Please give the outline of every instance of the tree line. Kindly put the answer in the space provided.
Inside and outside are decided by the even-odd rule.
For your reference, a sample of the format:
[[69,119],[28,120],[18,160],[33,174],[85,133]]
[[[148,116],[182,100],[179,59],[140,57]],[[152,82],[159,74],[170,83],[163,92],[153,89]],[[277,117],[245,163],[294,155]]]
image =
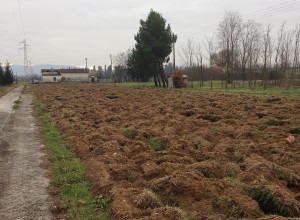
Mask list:
[[[233,84],[234,80],[247,81],[250,88],[255,88],[258,79],[264,88],[271,84],[279,86],[297,85],[295,79],[299,78],[300,72],[299,60],[300,50],[299,44],[300,36],[300,25],[298,24],[292,29],[286,29],[287,25],[285,21],[276,32],[271,24],[263,25],[252,20],[243,21],[239,12],[225,12],[224,17],[220,22],[213,36],[207,37],[205,42],[201,44],[196,44],[191,37],[187,41],[186,45],[181,47],[180,55],[183,65],[182,69],[189,74],[191,79],[203,81],[208,78],[214,77],[215,79],[222,80],[227,84]],[[207,63],[202,62],[206,59]]]
[[14,80],[13,70],[12,72],[12,70],[9,62],[5,62],[7,63],[3,66],[0,62],[0,86],[9,85],[9,84],[13,84]]
[[[271,24],[265,25],[251,20],[243,21],[241,15],[237,12],[227,11],[212,36],[206,36],[205,42],[195,42],[192,37],[189,37],[185,45],[181,45],[179,52],[181,65],[177,67],[189,76],[189,80],[199,80],[202,86],[204,80],[222,80],[226,86],[230,84],[233,85],[235,81],[242,81],[243,84],[248,84],[251,88],[255,88],[259,82],[265,88],[271,84],[278,86],[288,86],[297,84],[300,74],[300,48],[299,44],[300,36],[300,25],[298,24],[292,29],[288,29],[286,22],[282,23],[279,29],[275,30]],[[134,37],[136,42],[133,48],[117,54],[114,58],[114,68],[109,67],[107,71],[106,77],[111,77],[113,81],[117,82],[130,81],[147,81],[152,78],[156,86],[166,87],[168,83],[167,78],[174,70],[169,56],[172,51],[172,46],[177,42],[177,37],[171,30],[170,24],[167,24],[165,19],[157,12],[151,10],[146,20],[140,20],[140,27],[138,32]]]

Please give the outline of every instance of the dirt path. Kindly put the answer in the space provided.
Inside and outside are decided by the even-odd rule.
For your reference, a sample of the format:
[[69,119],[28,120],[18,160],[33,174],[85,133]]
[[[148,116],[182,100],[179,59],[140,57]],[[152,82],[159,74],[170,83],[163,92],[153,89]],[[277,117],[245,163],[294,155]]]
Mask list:
[[47,188],[49,183],[48,179],[44,177],[46,170],[41,167],[43,154],[42,150],[43,146],[39,138],[37,127],[35,125],[35,120],[32,116],[32,94],[22,94],[21,101],[19,109],[14,113],[10,115],[13,102],[18,99],[23,88],[19,87],[0,99],[0,185],[0,219],[51,219],[51,214],[50,210],[51,204],[51,200],[47,192]]

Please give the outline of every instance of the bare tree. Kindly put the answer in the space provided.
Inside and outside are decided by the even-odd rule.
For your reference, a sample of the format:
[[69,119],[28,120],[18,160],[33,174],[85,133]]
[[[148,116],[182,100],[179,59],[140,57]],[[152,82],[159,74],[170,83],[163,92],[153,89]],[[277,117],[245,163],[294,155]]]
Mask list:
[[280,52],[280,87],[282,84],[286,84],[287,85],[290,73],[291,61],[292,48],[291,44],[293,41],[293,32],[291,31],[285,31],[283,34],[281,47]]
[[208,58],[209,60],[209,68],[210,82],[210,86],[212,90],[213,87],[213,81],[212,83],[213,77],[213,67],[212,69],[213,63],[213,55],[215,52],[214,40],[214,36],[210,36],[212,37],[206,37],[206,50],[209,56]]
[[297,24],[294,31],[294,43],[293,58],[292,69],[291,78],[291,82],[293,82],[295,77],[297,67],[298,68],[299,68],[299,64],[300,48],[299,42],[300,40],[300,24]]
[[254,22],[252,21],[248,21],[248,22],[242,25],[242,28],[240,42],[240,47],[239,51],[240,59],[241,71],[243,83],[246,79],[246,65],[248,61],[249,55],[249,50],[251,45],[251,41],[253,36],[253,30]]
[[218,29],[218,38],[219,48],[222,50],[226,49],[226,65],[227,79],[227,83],[231,84],[233,81],[232,75],[233,75],[236,64],[236,60],[235,58],[237,54],[238,41],[240,36],[241,30],[242,20],[240,14],[237,12],[230,12],[230,11],[225,13],[225,15],[223,19],[219,24]]
[[256,83],[256,72],[258,64],[259,57],[260,55],[262,42],[260,32],[261,34],[261,27],[260,25],[256,23],[252,23],[251,25],[250,32],[248,49],[247,53],[248,55],[247,66],[249,74],[249,84],[250,88],[255,89]]
[[127,63],[130,52],[130,49],[126,50],[128,51],[118,53],[115,57],[114,55],[115,68],[114,81],[119,82],[126,81],[128,80],[127,71]]
[[194,64],[195,48],[193,40],[190,36],[187,41],[186,45],[181,47],[180,56],[181,60],[183,64],[186,68],[191,68]]
[[271,30],[272,28],[270,24],[269,24],[264,31],[263,36],[263,44],[262,51],[263,67],[262,71],[263,77],[262,86],[263,84],[264,89],[266,89],[268,78],[268,65],[271,58],[271,43],[272,45],[271,36]]
[[[286,20],[280,27],[278,32],[277,35],[277,42],[275,50],[275,54],[274,67],[274,72],[276,73],[275,80],[275,85],[277,85],[277,80],[279,77],[279,72],[278,67],[279,69],[279,64],[281,49],[283,41],[283,35],[285,30]],[[281,83],[281,79],[279,79],[279,86]]]
[[200,74],[200,80],[201,84],[200,84],[203,88],[204,84],[203,68],[203,54],[202,49],[200,44],[199,43],[195,52],[195,56],[197,61],[197,69],[199,70]]

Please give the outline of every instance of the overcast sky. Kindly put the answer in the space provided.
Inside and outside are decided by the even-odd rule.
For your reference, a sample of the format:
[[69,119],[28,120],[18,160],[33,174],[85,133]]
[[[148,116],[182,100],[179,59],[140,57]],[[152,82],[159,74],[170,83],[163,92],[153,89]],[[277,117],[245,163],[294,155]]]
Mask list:
[[84,66],[86,56],[88,60],[88,66],[110,64],[109,53],[114,55],[133,47],[135,43],[134,36],[138,31],[140,18],[145,20],[151,8],[161,14],[171,26],[173,32],[179,36],[176,46],[178,49],[187,42],[188,37],[192,37],[195,42],[201,42],[205,39],[205,35],[209,35],[216,31],[218,23],[224,15],[225,11],[238,11],[244,19],[253,19],[266,24],[271,22],[274,26],[274,32],[279,25],[286,20],[289,27],[293,27],[300,22],[300,0],[190,0],[154,0],[150,1],[132,0],[19,0],[20,8],[17,0],[0,0],[0,62],[8,61],[13,64],[23,64],[23,52],[18,50],[20,41],[26,38],[27,42],[31,47],[28,51],[28,58],[34,64],[52,64]]

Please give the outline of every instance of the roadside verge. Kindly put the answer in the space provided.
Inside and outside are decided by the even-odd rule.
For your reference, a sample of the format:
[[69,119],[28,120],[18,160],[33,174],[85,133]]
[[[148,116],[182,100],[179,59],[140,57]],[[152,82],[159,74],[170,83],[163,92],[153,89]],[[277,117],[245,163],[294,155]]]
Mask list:
[[75,158],[70,149],[70,145],[65,142],[62,135],[56,126],[52,121],[50,115],[43,112],[43,105],[38,98],[34,94],[35,111],[40,124],[41,129],[43,136],[44,142],[47,148],[51,165],[51,171],[50,192],[54,198],[55,207],[52,213],[60,219],[99,219],[103,220],[110,219],[109,206],[110,199],[100,196],[93,198],[89,190],[90,189],[90,185],[86,179],[84,167],[79,160]]

